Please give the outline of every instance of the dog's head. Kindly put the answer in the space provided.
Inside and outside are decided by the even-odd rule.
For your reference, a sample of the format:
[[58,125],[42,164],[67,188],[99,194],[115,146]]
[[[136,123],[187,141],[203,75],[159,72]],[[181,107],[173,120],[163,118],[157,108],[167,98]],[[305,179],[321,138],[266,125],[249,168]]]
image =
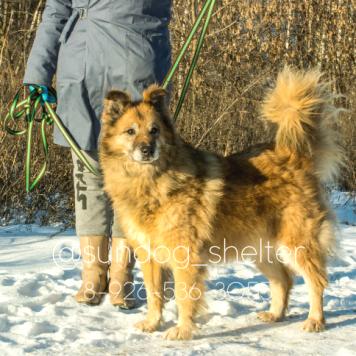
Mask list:
[[126,92],[118,90],[110,90],[106,95],[106,99],[104,103],[105,109],[102,117],[103,127],[103,131],[101,141],[101,147],[102,155],[120,157],[125,163],[132,162],[141,165],[162,165],[162,161],[167,160],[172,153],[172,148],[175,144],[175,140],[176,136],[174,126],[168,109],[165,103],[168,91],[153,85],[143,92],[143,101],[131,102],[130,94]]

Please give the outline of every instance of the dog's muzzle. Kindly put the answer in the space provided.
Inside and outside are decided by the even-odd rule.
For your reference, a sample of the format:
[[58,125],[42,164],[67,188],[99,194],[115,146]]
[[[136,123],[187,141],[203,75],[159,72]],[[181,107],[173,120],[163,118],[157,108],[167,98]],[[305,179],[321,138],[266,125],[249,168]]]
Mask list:
[[135,149],[133,157],[135,161],[137,161],[141,163],[148,163],[152,162],[158,158],[158,150],[156,146],[154,145],[145,145]]
[[141,149],[142,156],[142,160],[150,160],[154,155],[155,151],[155,147],[151,146],[142,146]]

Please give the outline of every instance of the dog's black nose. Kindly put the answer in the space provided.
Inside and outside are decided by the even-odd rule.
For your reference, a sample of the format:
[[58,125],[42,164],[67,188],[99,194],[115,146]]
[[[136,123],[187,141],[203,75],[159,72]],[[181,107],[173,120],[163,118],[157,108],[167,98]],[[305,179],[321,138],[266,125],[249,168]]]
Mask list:
[[143,155],[143,156],[148,157],[152,156],[154,153],[154,147],[150,146],[143,146],[141,147],[141,151]]

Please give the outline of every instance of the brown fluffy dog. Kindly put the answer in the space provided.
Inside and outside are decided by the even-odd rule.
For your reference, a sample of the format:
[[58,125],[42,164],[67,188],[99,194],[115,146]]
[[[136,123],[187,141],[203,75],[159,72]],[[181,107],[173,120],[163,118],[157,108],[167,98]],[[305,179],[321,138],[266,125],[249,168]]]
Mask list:
[[[310,310],[308,319],[303,323],[303,330],[314,332],[325,329],[323,309],[323,290],[327,286],[326,259],[336,246],[333,226],[334,216],[329,207],[321,185],[335,176],[343,159],[343,153],[336,141],[336,133],[325,128],[331,118],[336,117],[338,110],[328,103],[333,97],[319,81],[321,75],[318,70],[303,72],[292,71],[287,68],[278,76],[275,88],[269,92],[262,106],[262,117],[270,126],[271,142],[256,145],[241,152],[225,157],[197,150],[182,140],[176,131],[165,103],[166,91],[154,85],[143,92],[143,101],[131,102],[129,94],[118,90],[110,90],[105,101],[100,156],[104,177],[105,189],[112,199],[114,208],[118,211],[122,228],[140,260],[148,295],[148,314],[146,320],[135,324],[135,328],[153,333],[160,325],[164,300],[164,290],[173,285],[165,283],[168,269],[173,271],[175,283],[175,295],[178,308],[178,325],[168,330],[164,338],[185,340],[191,338],[196,326],[193,319],[205,312],[204,291],[204,280],[207,276],[207,264],[216,262],[224,256],[226,261],[234,261],[250,254],[256,266],[270,281],[272,300],[269,312],[260,312],[257,317],[266,322],[282,321],[288,308],[288,297],[293,284],[293,273],[302,274],[308,288],[310,297]],[[189,266],[182,262],[187,260],[189,247]]]

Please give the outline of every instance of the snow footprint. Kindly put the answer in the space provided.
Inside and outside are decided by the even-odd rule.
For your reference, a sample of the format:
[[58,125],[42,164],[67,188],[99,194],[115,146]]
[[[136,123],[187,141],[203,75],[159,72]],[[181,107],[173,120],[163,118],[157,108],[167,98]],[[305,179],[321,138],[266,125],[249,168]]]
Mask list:
[[49,289],[42,283],[40,283],[36,281],[31,281],[18,288],[18,292],[23,296],[28,297],[36,297],[46,295],[50,293]]
[[5,276],[4,277],[0,277],[0,285],[6,287],[13,286],[15,282],[16,282],[14,278]]

